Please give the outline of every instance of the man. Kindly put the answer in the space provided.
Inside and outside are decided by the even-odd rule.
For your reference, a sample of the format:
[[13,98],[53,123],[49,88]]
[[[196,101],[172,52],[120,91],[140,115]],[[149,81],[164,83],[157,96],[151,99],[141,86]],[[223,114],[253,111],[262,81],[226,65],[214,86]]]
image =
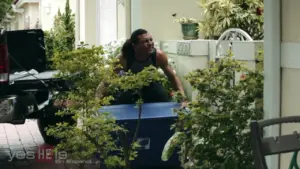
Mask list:
[[[124,71],[131,70],[132,73],[137,73],[142,71],[146,67],[152,65],[158,68],[161,68],[171,83],[174,89],[178,91],[185,97],[184,89],[180,80],[175,74],[173,70],[168,63],[168,58],[166,54],[162,51],[154,48],[154,44],[152,36],[145,29],[139,29],[134,31],[131,35],[130,39],[125,42],[122,48],[121,53],[118,57],[121,65],[122,65]],[[144,102],[168,102],[168,95],[165,91],[162,85],[157,83],[153,83],[148,87],[143,88],[143,96]],[[117,100],[117,104],[129,104],[133,102],[132,93],[128,92],[124,92]],[[186,102],[184,101],[182,106],[186,106]]]

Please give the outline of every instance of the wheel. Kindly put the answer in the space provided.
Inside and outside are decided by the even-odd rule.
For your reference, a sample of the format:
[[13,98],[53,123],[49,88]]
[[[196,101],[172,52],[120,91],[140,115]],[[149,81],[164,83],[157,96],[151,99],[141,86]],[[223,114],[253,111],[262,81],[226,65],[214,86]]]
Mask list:
[[55,115],[56,112],[60,110],[60,108],[58,107],[56,107],[52,104],[48,104],[51,105],[47,107],[41,114],[38,120],[38,127],[41,134],[45,142],[46,143],[52,145],[56,145],[61,141],[53,136],[51,136],[47,135],[46,131],[47,127],[56,125],[56,123],[63,122],[67,122],[70,124],[75,124],[75,121],[73,120],[71,115],[62,117],[58,116]]

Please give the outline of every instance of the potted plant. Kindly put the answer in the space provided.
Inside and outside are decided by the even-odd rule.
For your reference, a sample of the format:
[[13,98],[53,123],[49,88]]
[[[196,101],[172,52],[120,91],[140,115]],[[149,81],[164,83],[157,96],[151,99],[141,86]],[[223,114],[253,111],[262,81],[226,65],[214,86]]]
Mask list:
[[176,13],[172,15],[174,19],[174,21],[181,24],[181,27],[184,41],[185,40],[192,40],[197,39],[199,38],[198,33],[198,21],[194,18],[183,17],[177,18],[177,14]]

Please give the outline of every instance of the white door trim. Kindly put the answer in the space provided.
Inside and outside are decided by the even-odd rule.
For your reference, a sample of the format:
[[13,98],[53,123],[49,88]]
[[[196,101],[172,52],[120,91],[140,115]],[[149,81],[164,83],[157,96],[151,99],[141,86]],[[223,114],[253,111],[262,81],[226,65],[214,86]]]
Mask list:
[[86,24],[85,18],[86,20],[86,14],[85,10],[86,6],[85,1],[80,0],[79,4],[80,12],[80,37],[79,42],[83,42],[86,43],[86,35],[85,37],[86,32],[85,28]]
[[140,4],[140,0],[131,0],[131,32],[132,32],[137,29],[141,28],[140,25],[141,27],[140,18],[141,14],[140,10],[141,6]]
[[100,0],[96,0],[96,46],[99,46],[100,45],[100,41],[101,31],[100,27],[101,15],[100,17],[101,13],[100,11],[101,5],[100,7],[101,3],[100,5]]

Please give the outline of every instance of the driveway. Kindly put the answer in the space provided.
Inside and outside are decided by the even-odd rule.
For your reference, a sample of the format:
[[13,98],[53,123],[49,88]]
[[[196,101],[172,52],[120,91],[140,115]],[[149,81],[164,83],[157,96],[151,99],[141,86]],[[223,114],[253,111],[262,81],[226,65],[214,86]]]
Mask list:
[[[38,129],[37,122],[36,120],[27,120],[25,124],[21,125],[4,124],[0,124],[0,169],[75,169],[79,168],[75,165],[66,164],[68,165],[60,164],[56,164],[53,162],[38,160],[36,158],[28,158],[27,157],[25,161],[25,155],[27,155],[31,152],[36,152],[42,147],[49,147],[49,145],[45,144],[43,139]],[[99,169],[98,165],[86,165],[85,168],[92,169]],[[11,161],[12,157],[18,157],[16,160],[12,160]],[[24,157],[23,160],[19,157]],[[28,159],[33,159],[29,161]]]

